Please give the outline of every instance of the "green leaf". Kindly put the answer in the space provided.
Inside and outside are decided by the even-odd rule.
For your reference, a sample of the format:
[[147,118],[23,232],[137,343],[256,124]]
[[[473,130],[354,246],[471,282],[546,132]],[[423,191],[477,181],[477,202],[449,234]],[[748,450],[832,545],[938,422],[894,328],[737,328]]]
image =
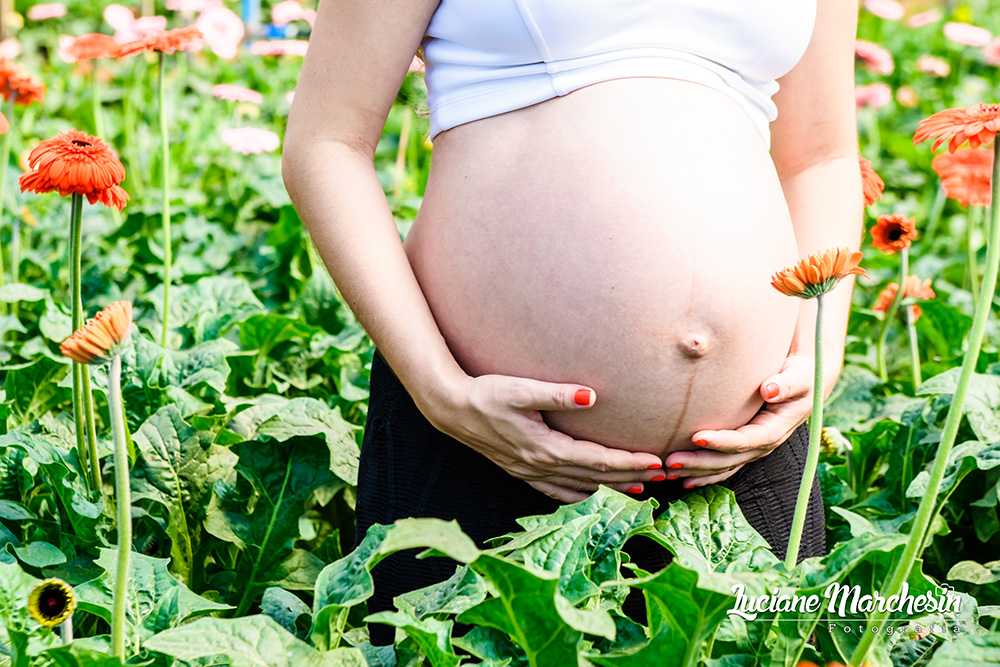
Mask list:
[[310,325],[298,318],[275,314],[260,314],[254,315],[239,323],[240,335],[240,343],[245,350],[256,350],[260,356],[267,356],[277,346],[283,343],[297,339],[309,339],[315,335],[323,333],[323,329]]
[[694,571],[676,560],[658,574],[629,583],[643,590],[646,600],[651,640],[640,647],[601,656],[589,655],[589,659],[597,665],[642,667],[653,665],[660,667],[693,667],[697,665],[704,643],[709,640],[726,617],[726,612],[733,604],[735,597],[730,591],[739,581],[721,573]]
[[982,635],[966,635],[945,644],[938,650],[925,667],[974,667],[978,665],[985,667],[993,667],[1000,664],[1000,632],[994,632]]
[[[982,443],[996,443],[1000,438],[1000,376],[972,373],[964,405],[964,413],[977,437]],[[918,388],[917,395],[954,394],[962,368],[952,368],[929,379]]]
[[316,435],[324,438],[330,453],[330,470],[340,478],[352,485],[356,485],[359,450],[355,435],[359,428],[345,420],[341,415],[339,407],[331,408],[325,403],[314,398],[302,397],[289,400],[279,396],[266,395],[257,398],[251,406],[239,410],[226,427],[248,440],[267,436],[283,441],[296,436]]
[[472,568],[491,583],[497,594],[458,616],[458,622],[476,623],[501,630],[511,636],[524,650],[530,665],[575,665],[584,632],[613,639],[615,630],[614,623],[609,614],[602,610],[586,611],[574,608],[558,591],[558,575],[545,573],[534,573],[515,563],[484,553],[471,564]]
[[656,531],[649,536],[659,540],[674,553],[677,561],[692,570],[727,572],[764,570],[772,567],[780,561],[772,552],[770,546],[742,515],[733,492],[729,489],[716,485],[709,485],[697,489],[669,505],[656,522]]
[[49,291],[44,289],[21,283],[10,283],[0,287],[0,303],[33,302],[42,300],[49,296]]
[[132,437],[140,455],[133,472],[134,483],[141,480],[160,493],[162,501],[168,508],[167,534],[171,539],[171,554],[173,570],[184,580],[189,579],[194,560],[194,552],[199,541],[201,521],[205,518],[215,482],[226,478],[235,467],[236,456],[226,449],[212,444],[214,437],[211,433],[197,430],[185,423],[178,409],[172,404],[161,408],[145,422]]
[[427,618],[419,620],[407,612],[383,612],[368,616],[365,621],[380,623],[403,629],[409,637],[413,638],[421,649],[432,667],[457,667],[461,660],[454,652],[451,642],[451,633],[454,622],[450,620],[444,621],[432,618]]
[[183,660],[189,661],[224,654],[230,667],[368,667],[363,654],[356,648],[339,649],[324,653],[319,652],[289,633],[268,616],[257,615],[233,619],[206,618],[159,634],[145,642],[145,648]]
[[984,585],[994,583],[1000,581],[1000,560],[989,562],[982,564],[969,560],[964,560],[952,566],[947,575],[948,581],[962,581],[980,585]]
[[264,592],[261,604],[262,613],[270,617],[292,634],[298,635],[297,621],[305,615],[311,622],[311,610],[301,599],[292,593],[277,587],[269,587]]
[[60,344],[73,334],[72,317],[61,305],[53,301],[48,295],[45,299],[45,310],[39,320],[39,329],[43,336],[50,341]]
[[55,409],[59,404],[72,399],[72,389],[59,387],[59,382],[70,373],[71,368],[70,363],[58,361],[45,356],[41,356],[25,364],[3,367],[7,371],[4,386],[7,401],[10,401],[11,415],[19,425],[25,424]]
[[[135,336],[137,374],[143,383],[152,387],[166,387],[170,386],[195,392],[203,385],[209,387],[219,394],[225,393],[231,368],[226,357],[240,348],[237,344],[226,339],[213,339],[202,342],[188,349],[175,349],[165,350],[158,343],[140,334]],[[167,359],[161,361],[165,354]]]
[[28,435],[15,430],[0,437],[0,450],[7,447],[20,450],[36,464],[41,477],[60,501],[76,536],[77,548],[99,542],[97,530],[102,517],[104,508],[102,503],[92,502],[88,499],[90,494],[78,472],[75,453],[57,446],[47,437],[39,435]]
[[[201,615],[225,610],[231,607],[204,598],[194,593],[171,575],[167,568],[169,560],[156,558],[133,552],[130,558],[130,568],[126,596],[127,621],[143,638],[148,637],[165,624],[178,624]],[[105,571],[99,577],[76,587],[79,609],[96,615],[109,623],[111,619],[113,592],[118,559],[116,549],[101,549],[99,558],[94,562]]]
[[0,518],[9,520],[18,521],[27,520],[36,518],[35,514],[22,504],[18,502],[9,500],[0,500]]
[[421,619],[433,614],[459,614],[481,602],[486,598],[487,590],[483,580],[467,566],[458,569],[454,575],[445,581],[397,596],[394,601],[398,609],[406,612],[416,619]]
[[[976,469],[987,470],[1000,466],[1000,442],[989,445],[976,441],[968,441],[955,446],[949,454],[947,465],[938,490],[938,497],[947,497],[967,474]],[[906,492],[907,497],[921,497],[927,494],[930,471],[925,469],[916,476]]]
[[[254,293],[250,285],[244,278],[227,276],[213,276],[200,279],[191,285],[175,285],[171,287],[171,322],[174,327],[190,334],[195,344],[208,340],[220,338],[229,327],[254,315],[266,312],[265,308]],[[154,305],[158,321],[162,321],[163,301],[162,285],[158,285],[145,296]]]
[[481,626],[474,626],[466,634],[453,640],[453,645],[474,655],[484,660],[499,663],[506,661],[514,665],[527,665],[527,659],[522,649],[513,643],[506,634],[493,628]]
[[284,442],[247,441],[230,448],[238,456],[237,471],[250,482],[257,495],[251,508],[245,502],[221,501],[218,509],[210,513],[205,523],[206,530],[221,539],[235,543],[246,552],[240,560],[237,577],[242,595],[240,609],[244,611],[262,583],[277,581],[283,577],[280,567],[292,553],[293,542],[299,535],[298,520],[303,512],[305,503],[315,489],[337,480],[330,470],[330,451],[320,439],[312,437],[296,437]]
[[70,644],[45,650],[40,655],[49,658],[58,667],[121,667],[123,663],[120,658],[110,656],[103,652],[87,647],[80,642],[74,642]]
[[12,551],[20,561],[29,566],[40,569],[65,563],[67,559],[63,552],[53,545],[43,541],[35,541],[28,544],[24,547],[12,547],[12,545],[8,545],[8,551]]
[[851,364],[846,364],[825,405],[824,416],[824,426],[838,429],[844,431],[855,427],[870,418],[877,398],[876,390],[881,383],[878,377],[864,368]]

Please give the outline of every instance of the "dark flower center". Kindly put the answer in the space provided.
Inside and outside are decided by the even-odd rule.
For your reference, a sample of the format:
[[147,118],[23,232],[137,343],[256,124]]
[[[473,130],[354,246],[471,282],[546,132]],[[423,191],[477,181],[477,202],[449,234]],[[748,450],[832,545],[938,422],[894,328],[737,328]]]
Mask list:
[[903,235],[901,228],[892,228],[888,233],[888,237],[890,241],[894,242],[899,240]]
[[51,617],[58,617],[64,610],[69,602],[65,592],[60,587],[52,586],[44,590],[40,595],[38,601],[39,610],[45,615]]
[[84,141],[80,140],[72,140],[72,144],[79,147],[84,148],[88,148],[92,146],[93,145],[89,142]]

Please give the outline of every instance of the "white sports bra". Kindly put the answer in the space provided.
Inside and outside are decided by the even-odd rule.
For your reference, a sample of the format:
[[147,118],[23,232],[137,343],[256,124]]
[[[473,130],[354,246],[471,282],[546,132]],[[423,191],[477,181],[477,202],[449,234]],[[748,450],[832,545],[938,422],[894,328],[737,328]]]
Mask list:
[[432,140],[439,132],[469,122],[531,105],[598,82],[629,77],[654,77],[686,80],[711,87],[735,99],[749,115],[769,147],[769,124],[778,114],[771,97],[779,89],[775,79],[790,71],[802,56],[810,40],[816,13],[815,0],[441,0],[422,39]]

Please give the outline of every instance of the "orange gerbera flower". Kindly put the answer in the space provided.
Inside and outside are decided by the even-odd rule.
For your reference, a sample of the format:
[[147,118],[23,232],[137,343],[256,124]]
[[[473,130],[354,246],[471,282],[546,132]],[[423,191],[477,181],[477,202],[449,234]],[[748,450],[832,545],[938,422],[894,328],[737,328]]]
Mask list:
[[873,247],[891,254],[910,246],[912,241],[917,237],[914,220],[898,214],[880,216],[871,231]]
[[28,156],[29,170],[18,179],[21,191],[40,193],[56,191],[65,196],[75,193],[86,196],[91,205],[98,201],[107,206],[122,209],[130,196],[118,185],[125,177],[125,170],[114,150],[101,139],[74,129],[59,133],[53,138],[40,142]]
[[947,196],[967,206],[989,206],[991,201],[991,181],[994,158],[992,150],[981,148],[976,149],[961,148],[953,153],[941,153],[934,157],[931,165],[941,179],[944,191]]
[[66,55],[78,62],[98,58],[113,58],[118,56],[121,46],[112,36],[100,33],[89,33],[76,38],[66,49]]
[[44,101],[45,88],[44,84],[21,64],[5,59],[0,59],[0,94],[8,101],[14,96],[15,103],[24,107],[34,101],[40,103]]
[[119,59],[145,52],[158,51],[169,53],[178,50],[183,50],[193,41],[203,37],[202,33],[194,24],[183,28],[163,31],[146,38],[129,42],[122,45],[117,57]]
[[[904,277],[903,286],[903,298],[910,297],[917,299],[932,299],[937,296],[931,286],[931,279],[929,278],[921,282],[918,276],[914,275]],[[899,284],[893,281],[881,292],[878,300],[873,308],[874,312],[887,313],[892,302],[899,290]],[[918,305],[910,305],[914,321],[921,315],[922,311]]]
[[1000,104],[989,104],[981,103],[973,106],[959,109],[947,109],[932,115],[919,123],[913,139],[915,145],[927,139],[937,137],[936,141],[932,144],[932,150],[936,150],[944,142],[949,140],[948,151],[953,152],[967,140],[973,149],[990,142],[1000,130]]
[[870,161],[864,158],[859,155],[859,160],[863,186],[864,204],[865,207],[869,206],[878,200],[882,199],[882,194],[885,186],[884,182],[872,168]]
[[852,252],[847,246],[810,254],[807,258],[801,260],[792,267],[785,268],[771,276],[771,284],[779,291],[787,295],[808,299],[830,291],[846,276],[854,274],[868,277],[864,269],[857,266],[863,257],[862,252]]
[[122,300],[111,303],[60,345],[60,350],[63,355],[83,364],[106,363],[122,352],[129,342],[132,325],[132,305],[130,301]]

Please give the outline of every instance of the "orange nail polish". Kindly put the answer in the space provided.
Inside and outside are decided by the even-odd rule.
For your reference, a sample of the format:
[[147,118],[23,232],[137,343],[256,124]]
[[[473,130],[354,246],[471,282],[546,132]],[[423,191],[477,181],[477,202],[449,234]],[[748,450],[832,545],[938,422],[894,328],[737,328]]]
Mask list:
[[779,386],[775,383],[770,383],[764,388],[767,393],[767,398],[771,399],[775,397],[779,394]]
[[662,469],[662,463],[658,462],[647,467],[648,470]]
[[576,391],[574,397],[575,403],[580,406],[587,406],[591,404],[593,391],[594,390],[582,388]]
[[676,474],[671,474],[673,475],[668,475],[667,478],[669,480],[674,480],[678,478],[680,476]]
[[650,481],[655,482],[664,481],[662,480],[666,479],[665,475],[661,474],[656,476],[654,476]]
[[640,486],[633,486],[628,488],[627,492],[633,494],[638,494],[642,492],[642,487]]
[[669,466],[669,467],[673,469],[679,469],[683,468],[683,465],[679,463],[674,463]]
[[699,440],[694,440],[694,444],[702,447],[707,446],[708,442],[702,439],[697,439]]

